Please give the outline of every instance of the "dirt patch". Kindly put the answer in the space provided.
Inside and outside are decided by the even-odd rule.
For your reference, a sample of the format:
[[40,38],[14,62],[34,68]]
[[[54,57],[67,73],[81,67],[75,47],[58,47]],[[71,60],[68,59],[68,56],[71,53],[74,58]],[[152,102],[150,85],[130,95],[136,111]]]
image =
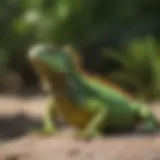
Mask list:
[[[37,96],[32,98],[22,98],[18,97],[0,96],[0,136],[1,140],[0,147],[0,160],[61,160],[126,160],[160,160],[160,135],[140,135],[133,133],[128,134],[124,135],[108,136],[105,138],[96,139],[90,142],[86,142],[78,140],[74,140],[70,131],[66,130],[58,135],[45,137],[26,135],[27,131],[31,128],[38,127],[40,124],[40,118],[42,118],[44,114],[45,108],[45,97],[41,96]],[[160,112],[159,102],[152,104],[153,111],[158,117]]]
[[137,160],[156,160],[160,159],[160,137],[157,136],[153,137],[137,137],[133,136],[125,137],[113,137],[102,139],[97,139],[93,141],[89,142],[77,141],[74,140],[70,137],[65,136],[47,137],[46,138],[42,137],[30,137],[28,136],[8,143],[1,147],[0,152],[0,156],[5,158],[5,160],[10,160],[6,158],[22,160],[24,159],[27,160],[66,160],[64,159],[73,160],[93,160],[91,159],[98,160]]

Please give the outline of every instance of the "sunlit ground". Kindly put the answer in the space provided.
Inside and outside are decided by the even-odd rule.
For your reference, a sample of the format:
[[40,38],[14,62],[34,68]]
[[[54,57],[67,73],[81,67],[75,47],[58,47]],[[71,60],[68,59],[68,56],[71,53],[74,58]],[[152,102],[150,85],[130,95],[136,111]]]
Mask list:
[[[106,138],[96,139],[92,141],[88,142],[84,142],[79,140],[75,140],[72,138],[70,130],[65,130],[58,135],[44,137],[40,136],[30,135],[27,132],[32,128],[40,127],[41,123],[40,119],[43,117],[45,109],[45,97],[41,95],[30,97],[23,97],[9,96],[5,95],[0,97],[0,140],[1,144],[0,149],[0,160],[61,160],[66,160],[64,159],[73,160],[87,160],[91,159],[98,160],[143,160],[141,159],[150,160],[156,160],[160,159],[160,135],[141,135],[134,133],[125,134],[113,136],[107,136]],[[155,114],[160,117],[160,110],[158,102],[151,105]]]

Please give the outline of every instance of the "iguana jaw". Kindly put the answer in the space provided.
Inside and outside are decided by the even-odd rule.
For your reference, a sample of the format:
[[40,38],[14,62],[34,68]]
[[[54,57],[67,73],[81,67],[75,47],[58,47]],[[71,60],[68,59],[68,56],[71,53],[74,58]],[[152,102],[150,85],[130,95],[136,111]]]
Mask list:
[[44,61],[40,60],[36,59],[38,60],[31,60],[31,62],[32,66],[33,66],[40,77],[41,82],[43,90],[50,93],[53,92],[55,92],[53,93],[57,95],[56,96],[60,94],[61,96],[64,91],[65,85],[65,83],[66,75],[63,73],[56,72],[49,67]]
[[43,61],[36,59],[30,59],[30,62],[33,67],[40,75],[40,76],[44,76],[49,74],[47,73],[52,71],[51,70]]
[[61,73],[54,70],[42,60],[38,59],[33,59],[35,60],[30,60],[30,62],[33,67],[40,76],[41,77],[46,77],[47,79],[51,79],[52,76],[52,80],[54,83],[53,76],[54,78],[54,79],[58,79],[60,77],[64,77],[67,75],[62,72],[63,73]]

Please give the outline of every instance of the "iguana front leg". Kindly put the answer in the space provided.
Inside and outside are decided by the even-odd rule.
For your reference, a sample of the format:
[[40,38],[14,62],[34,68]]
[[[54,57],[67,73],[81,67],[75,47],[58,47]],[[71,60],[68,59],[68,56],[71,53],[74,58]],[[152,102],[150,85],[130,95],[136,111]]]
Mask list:
[[43,128],[39,130],[35,130],[31,133],[36,134],[43,134],[41,135],[45,134],[43,135],[48,134],[54,134],[57,130],[56,124],[55,123],[57,116],[57,105],[54,99],[52,98],[54,97],[50,97],[47,99],[47,103],[46,108],[47,110],[43,120]]
[[85,109],[90,112],[93,112],[94,113],[93,117],[84,130],[77,133],[76,136],[76,137],[84,139],[90,139],[96,136],[100,136],[101,134],[100,128],[103,126],[107,117],[108,112],[106,104],[105,106],[101,103],[98,101],[94,100],[90,99],[92,100],[88,100],[86,104],[87,104],[86,108]]
[[47,104],[47,109],[46,113],[44,117],[44,124],[43,129],[44,133],[54,133],[57,129],[55,122],[55,121],[57,117],[57,105],[54,99],[52,98],[54,97],[49,97]]

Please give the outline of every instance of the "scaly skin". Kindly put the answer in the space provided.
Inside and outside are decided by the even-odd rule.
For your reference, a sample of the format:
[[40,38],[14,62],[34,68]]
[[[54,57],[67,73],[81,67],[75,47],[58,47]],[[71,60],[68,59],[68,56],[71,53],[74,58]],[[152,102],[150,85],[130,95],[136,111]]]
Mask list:
[[[100,136],[101,134],[110,130],[123,130],[135,127],[139,122],[143,122],[144,130],[152,132],[153,131],[159,130],[159,123],[158,121],[146,105],[140,103],[135,100],[123,91],[114,86],[108,82],[104,82],[97,78],[86,75],[80,68],[78,64],[78,60],[74,54],[69,51],[65,50],[58,50],[52,49],[46,46],[41,45],[41,46],[32,48],[29,53],[29,59],[31,63],[40,76],[42,81],[46,86],[51,95],[50,103],[47,107],[48,107],[48,111],[44,119],[44,131],[47,133],[54,133],[58,128],[52,120],[54,116],[55,120],[57,115],[61,114],[65,121],[69,124],[74,126],[81,131],[76,134],[82,138],[91,138],[95,136]],[[56,105],[52,102],[55,96],[56,101]],[[53,92],[54,96],[52,96]]]

